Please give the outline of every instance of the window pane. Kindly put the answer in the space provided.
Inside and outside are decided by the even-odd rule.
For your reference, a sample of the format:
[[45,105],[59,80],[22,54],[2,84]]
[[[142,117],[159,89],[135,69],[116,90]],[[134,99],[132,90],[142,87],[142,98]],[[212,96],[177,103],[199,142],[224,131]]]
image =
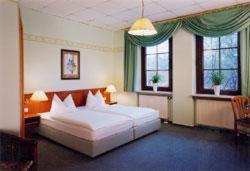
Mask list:
[[221,37],[220,42],[221,40],[221,48],[236,47],[237,47],[238,42],[237,40],[237,36],[238,34],[236,33],[231,34],[226,36]]
[[[169,73],[170,68],[169,61],[170,55],[168,54],[172,53],[170,48],[169,47],[171,42],[168,39],[160,44],[153,46],[145,47],[145,63],[144,63],[143,62],[142,67],[145,67],[146,71],[143,71],[142,76],[147,78],[146,79],[144,85],[141,87],[146,89],[146,86],[152,87],[152,83],[151,81],[153,76],[157,73],[160,75],[161,79],[160,83],[159,81],[159,86],[162,87],[169,87],[170,83],[169,82]],[[144,64],[145,64],[145,66],[143,66]]]
[[[198,55],[198,57],[203,55],[203,59],[197,59],[203,61],[201,68],[199,69],[199,66],[197,66],[199,70],[196,70],[199,72],[203,72],[203,76],[201,78],[197,78],[198,82],[203,81],[203,88],[197,90],[201,93],[206,93],[208,92],[203,90],[213,90],[213,84],[211,78],[211,72],[219,72],[224,75],[224,79],[221,85],[221,89],[229,93],[233,91],[239,92],[238,83],[239,85],[239,73],[238,69],[239,65],[239,59],[238,52],[239,48],[238,39],[238,33],[234,33],[232,34],[220,37],[203,37],[203,42],[197,42],[203,44],[203,54]],[[198,41],[201,39],[196,39]]]
[[162,87],[168,87],[169,85],[169,71],[158,71],[158,73],[160,76],[160,81],[159,86]]
[[166,54],[158,54],[158,70],[168,70],[169,68],[169,54],[168,53]]
[[148,71],[147,70],[146,75],[147,79],[146,77],[147,82],[147,86],[152,86],[151,82],[152,78],[156,73],[156,71]]
[[219,51],[217,50],[206,50],[208,51],[204,51],[204,69],[218,69],[219,67]]
[[222,70],[221,72],[224,76],[225,77],[224,80],[225,81],[223,81],[221,86],[222,90],[233,90],[237,91],[238,89],[238,74],[237,70]]
[[222,49],[221,52],[221,68],[226,69],[238,68],[238,49]]
[[169,41],[167,41],[169,40],[165,41],[157,46],[158,48],[158,53],[170,52],[169,51]]
[[211,73],[214,71],[209,70],[205,70],[204,73],[204,88],[207,89],[212,89],[213,88],[213,84],[211,80]]
[[156,55],[147,55],[146,58],[146,70],[156,70],[157,68],[157,66],[156,61],[157,63],[156,59]]
[[156,52],[156,46],[148,46],[150,47],[146,47],[146,54],[155,54]]
[[203,48],[206,49],[218,49],[219,47],[219,38],[209,37],[204,37],[203,40]]

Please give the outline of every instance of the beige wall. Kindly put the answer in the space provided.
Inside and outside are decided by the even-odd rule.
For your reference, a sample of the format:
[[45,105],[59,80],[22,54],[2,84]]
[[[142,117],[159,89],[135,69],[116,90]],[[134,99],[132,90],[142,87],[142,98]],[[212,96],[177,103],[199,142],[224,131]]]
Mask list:
[[[114,82],[115,75],[114,68],[115,64],[113,42],[113,32],[92,27],[86,25],[37,12],[24,8],[21,9],[24,26],[25,39],[24,43],[25,57],[25,91],[26,93],[41,89],[45,91],[81,89],[86,88],[103,87]],[[60,69],[60,50],[62,49],[80,50],[81,56],[81,80],[61,80]]]
[[190,33],[186,31],[181,29],[173,37],[173,115],[173,123],[184,125],[193,126],[194,124],[194,106],[192,97],[194,84],[195,77],[194,73],[195,69],[195,56],[194,47],[195,43],[194,36]]
[[124,79],[123,81],[124,71],[124,49],[123,51],[124,43],[124,32],[122,31],[118,31],[114,33],[114,48],[121,48],[117,50],[114,54],[115,58],[115,72],[114,77],[115,82],[114,83],[116,87],[119,92],[123,91],[123,87]]
[[0,100],[0,129],[14,134],[19,134],[20,126],[20,99],[19,80],[20,76],[19,69],[19,45],[18,22],[18,12],[17,3],[6,0],[1,0],[0,3],[0,57],[1,61],[0,66]]

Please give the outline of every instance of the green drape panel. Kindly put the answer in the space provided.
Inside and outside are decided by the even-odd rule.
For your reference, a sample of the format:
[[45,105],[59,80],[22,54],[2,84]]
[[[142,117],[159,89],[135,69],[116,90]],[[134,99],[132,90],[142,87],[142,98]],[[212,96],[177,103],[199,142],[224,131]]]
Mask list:
[[242,95],[249,96],[250,96],[250,26],[240,32],[240,37],[241,41],[240,43],[241,65],[241,83]]
[[[137,54],[137,48],[140,46],[153,46],[157,44],[161,43],[169,38],[177,31],[182,27],[191,32],[198,35],[203,36],[207,36],[211,37],[218,36],[224,36],[224,35],[243,30],[250,25],[250,7],[241,7],[243,8],[238,8],[227,10],[220,12],[208,14],[208,15],[192,17],[187,19],[174,21],[175,22],[168,22],[155,25],[158,32],[158,34],[154,36],[145,37],[129,35],[126,31],[125,34],[125,50],[124,81],[124,91],[134,91],[135,83],[136,68]],[[249,80],[248,82],[244,82],[244,86],[243,90],[249,89],[250,85]],[[248,72],[248,80],[249,78],[249,70],[244,69],[243,73]],[[248,58],[248,69],[250,65]],[[244,88],[247,86],[249,88]],[[243,52],[246,53],[250,52]],[[248,42],[249,45],[249,39]]]
[[124,70],[124,91],[131,92],[133,92],[135,89],[135,78],[136,74],[137,58],[137,46],[130,41],[128,39],[127,33],[125,33],[125,47]]
[[127,35],[128,41],[130,41],[134,44],[140,46],[153,46],[161,43],[170,38],[181,26],[181,22],[180,21],[176,21],[178,22],[175,22],[167,24],[160,24],[155,26],[156,29],[158,33],[156,35],[152,36],[135,36],[128,34]]
[[242,8],[236,8],[238,9],[233,9],[207,15],[198,17],[194,17],[189,19],[183,20],[183,27],[192,33],[202,36],[213,37],[217,37],[225,35],[242,30],[248,26],[249,26],[250,20],[250,8],[246,8],[240,9]]

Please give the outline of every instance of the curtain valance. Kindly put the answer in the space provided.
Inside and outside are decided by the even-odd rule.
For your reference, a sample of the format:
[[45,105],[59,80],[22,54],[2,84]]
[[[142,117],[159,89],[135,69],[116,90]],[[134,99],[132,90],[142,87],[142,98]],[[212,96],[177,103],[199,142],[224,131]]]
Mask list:
[[226,35],[235,32],[240,31],[244,29],[249,26],[250,20],[250,8],[246,8],[240,9],[242,8],[236,8],[238,9],[233,9],[225,11],[207,15],[199,17],[194,17],[189,19],[183,20],[183,27],[187,30],[195,34],[202,36],[213,37],[217,37]]
[[129,35],[126,31],[124,35],[125,37],[125,51],[124,80],[124,91],[134,91],[136,65],[131,61],[137,61],[137,56],[136,49],[140,46],[153,46],[159,44],[173,36],[175,32],[182,28],[183,28],[195,34],[202,36],[206,36],[210,37],[217,36],[223,36],[234,32],[241,31],[250,26],[250,7],[240,7],[242,8],[237,8],[215,13],[207,14],[207,15],[191,17],[186,19],[181,19],[176,21],[163,23],[159,24],[156,24],[156,28],[158,32],[158,34],[154,36],[146,37],[137,36]]

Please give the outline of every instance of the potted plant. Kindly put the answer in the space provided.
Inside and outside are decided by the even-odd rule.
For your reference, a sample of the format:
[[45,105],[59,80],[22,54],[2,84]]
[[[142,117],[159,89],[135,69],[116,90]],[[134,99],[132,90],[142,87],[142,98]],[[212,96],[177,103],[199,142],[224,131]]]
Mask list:
[[219,96],[220,94],[220,86],[222,82],[224,79],[224,75],[218,72],[212,72],[211,76],[211,80],[213,84],[213,87],[215,95]]
[[157,72],[152,78],[151,81],[153,85],[153,91],[156,92],[157,92],[158,86],[159,81],[160,83],[160,76]]

